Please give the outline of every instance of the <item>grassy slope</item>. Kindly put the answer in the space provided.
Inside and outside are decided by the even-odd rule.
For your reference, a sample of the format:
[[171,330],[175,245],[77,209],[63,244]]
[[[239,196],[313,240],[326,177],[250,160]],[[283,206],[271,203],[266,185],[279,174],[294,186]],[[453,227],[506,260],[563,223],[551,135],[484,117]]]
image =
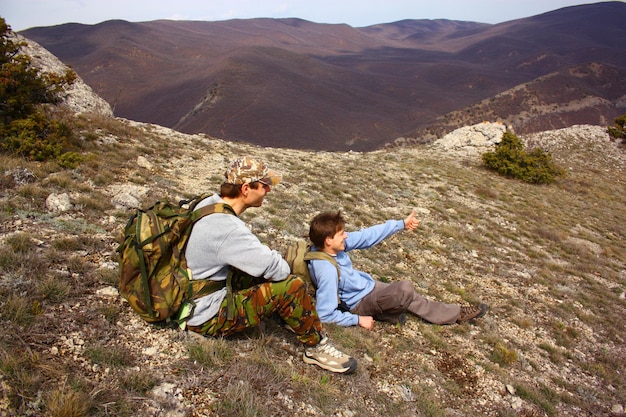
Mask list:
[[[584,138],[570,138],[578,146],[554,146],[555,159],[569,169],[568,177],[551,186],[534,186],[502,178],[482,169],[476,160],[423,147],[366,153],[318,153],[260,148],[197,136],[180,135],[157,127],[110,120],[83,121],[83,134],[95,156],[74,171],[59,171],[53,164],[36,164],[3,157],[4,175],[1,182],[0,311],[3,329],[0,344],[0,410],[7,415],[25,415],[33,410],[55,416],[156,415],[168,409],[179,415],[260,416],[270,415],[415,416],[473,415],[508,416],[607,415],[612,405],[626,403],[626,380],[620,367],[626,360],[623,319],[626,307],[625,165],[605,149],[579,145]],[[343,210],[350,230],[405,216],[415,207],[422,222],[417,231],[398,234],[377,247],[352,255],[355,265],[383,280],[411,279],[426,296],[448,302],[486,301],[492,307],[488,316],[474,324],[434,326],[413,318],[402,328],[378,323],[373,331],[328,327],[335,342],[360,360],[355,376],[335,376],[303,363],[294,337],[272,321],[238,339],[202,340],[168,329],[157,329],[140,322],[120,298],[100,291],[116,284],[115,238],[130,214],[110,203],[118,185],[142,187],[145,206],[166,194],[177,197],[216,189],[227,160],[243,154],[254,154],[285,174],[283,183],[272,190],[262,209],[250,210],[242,216],[265,243],[279,250],[306,233],[308,219],[321,210]],[[51,192],[69,192],[76,208],[62,215],[49,214],[44,201]],[[135,160],[141,154],[152,163],[151,169],[137,167]],[[37,176],[32,182],[21,181],[25,168]]]

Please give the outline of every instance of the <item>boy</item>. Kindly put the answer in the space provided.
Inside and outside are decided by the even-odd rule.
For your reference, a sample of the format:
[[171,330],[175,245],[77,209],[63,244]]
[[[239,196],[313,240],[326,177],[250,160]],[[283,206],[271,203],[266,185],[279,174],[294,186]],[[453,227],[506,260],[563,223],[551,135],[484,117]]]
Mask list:
[[[347,253],[351,250],[369,248],[379,243],[386,238],[402,230],[414,230],[419,224],[414,211],[403,220],[390,220],[384,223],[355,232],[344,232],[345,222],[340,213],[325,212],[318,215],[311,221],[309,237],[314,246],[313,250],[320,250],[334,256],[340,268],[340,278],[336,269],[330,262],[323,260],[309,260],[309,270],[313,281],[316,286],[317,312],[323,322],[331,322],[344,326],[358,325],[369,330],[373,328],[374,320],[404,323],[407,311],[431,323],[438,324],[460,323],[484,316],[488,309],[487,305],[461,306],[428,300],[416,292],[410,281],[387,283],[374,280],[369,274],[354,269]],[[341,309],[339,301],[348,307]]]

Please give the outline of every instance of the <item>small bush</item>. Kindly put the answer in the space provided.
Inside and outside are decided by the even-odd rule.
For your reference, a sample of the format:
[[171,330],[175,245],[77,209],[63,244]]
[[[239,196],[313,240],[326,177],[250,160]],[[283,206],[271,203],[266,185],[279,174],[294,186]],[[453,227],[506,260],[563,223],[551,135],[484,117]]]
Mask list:
[[78,167],[79,164],[84,158],[77,153],[73,152],[65,152],[57,157],[57,161],[62,168],[72,169]]
[[120,367],[124,367],[131,366],[134,361],[130,352],[116,346],[108,346],[101,343],[86,348],[86,355],[93,363],[105,366]]
[[518,358],[517,354],[514,350],[509,348],[501,343],[496,343],[496,344],[492,353],[491,358],[492,361],[501,365],[502,366],[507,366],[517,362]]
[[559,401],[558,395],[545,385],[541,383],[538,388],[525,384],[514,384],[516,392],[520,397],[535,404],[543,409],[549,417],[556,415],[556,411],[555,406]]
[[74,153],[65,154],[74,146],[72,129],[65,123],[47,113],[45,105],[61,103],[64,88],[76,80],[76,74],[70,70],[62,75],[43,73],[37,68],[31,65],[31,58],[19,52],[24,43],[15,41],[10,26],[0,17],[0,62],[1,66],[0,89],[0,102],[4,103],[0,109],[0,151],[38,161],[57,160],[63,168],[75,168],[80,158]]
[[3,380],[3,392],[10,403],[10,407],[17,411],[17,414],[11,414],[9,409],[9,415],[17,415],[22,416],[27,414],[22,413],[25,409],[30,399],[35,399],[42,387],[44,380],[40,371],[41,367],[45,366],[38,357],[25,350],[14,347],[7,349],[0,347],[0,374]]
[[233,358],[233,352],[228,344],[223,339],[217,338],[203,340],[202,343],[192,343],[187,348],[190,359],[204,367],[212,367],[219,366]]
[[43,161],[60,157],[67,139],[65,136],[67,132],[59,123],[48,119],[43,112],[38,111],[21,119],[14,120],[1,130],[4,137],[4,149],[14,155],[25,157],[37,161]]
[[37,282],[37,289],[43,299],[48,300],[54,303],[61,303],[66,299],[71,290],[71,285],[66,281],[57,276],[47,276],[42,280]]
[[616,118],[613,126],[608,126],[608,132],[611,137],[615,139],[621,139],[621,145],[626,146],[626,131],[626,113]]
[[31,236],[27,233],[20,232],[15,234],[8,237],[5,242],[10,248],[14,252],[18,254],[24,254],[29,252],[35,248],[35,242],[31,238]]
[[7,320],[19,326],[28,326],[34,322],[38,309],[38,305],[33,304],[26,298],[12,293],[0,306],[0,314],[4,320]]
[[482,157],[484,163],[488,168],[508,177],[519,179],[534,184],[548,184],[554,181],[558,177],[564,175],[564,170],[556,165],[552,160],[551,155],[539,148],[526,152],[522,143],[517,136],[507,130],[503,136],[502,141],[497,145],[494,152],[486,152]]
[[133,370],[129,370],[123,377],[121,380],[121,385],[125,388],[133,392],[143,394],[147,392],[153,388],[159,382],[157,378],[151,370],[141,370],[137,371]]
[[69,390],[55,390],[49,394],[46,403],[46,409],[50,417],[84,417],[88,416],[92,401],[91,397],[87,394],[79,391]]

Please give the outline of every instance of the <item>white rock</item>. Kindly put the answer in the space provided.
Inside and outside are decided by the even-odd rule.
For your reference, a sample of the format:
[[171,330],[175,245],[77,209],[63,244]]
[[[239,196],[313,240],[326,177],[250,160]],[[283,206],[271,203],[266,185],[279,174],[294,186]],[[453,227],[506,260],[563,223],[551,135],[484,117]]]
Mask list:
[[506,126],[501,123],[496,123],[484,122],[471,126],[464,126],[448,134],[441,139],[434,142],[435,147],[439,147],[449,151],[453,150],[471,153],[481,153],[488,148],[492,147],[501,141],[503,135],[506,131]]
[[137,165],[146,169],[151,170],[153,166],[144,156],[138,156],[137,161]]
[[511,407],[516,410],[521,408],[523,404],[522,400],[518,397],[514,397],[511,401]]
[[64,212],[70,210],[73,206],[70,199],[69,195],[67,193],[59,194],[55,194],[53,193],[48,196],[45,203],[48,210],[55,213],[59,213]]
[[144,349],[143,350],[143,354],[147,356],[156,356],[158,352],[156,347],[149,347]]
[[127,193],[121,193],[113,196],[112,203],[118,208],[139,208],[141,204],[139,200],[135,197]]
[[[65,99],[65,103],[70,109],[76,113],[95,113],[109,117],[113,117],[113,112],[109,103],[93,92],[92,88],[86,84],[78,75],[73,84],[67,87],[65,91],[67,95]],[[25,41],[26,45],[22,47],[22,52],[31,57],[31,63],[42,72],[63,75],[69,68],[64,64],[55,56],[36,42],[25,38],[20,35],[16,35],[19,41]]]
[[97,290],[96,294],[100,296],[107,297],[115,298],[119,296],[119,292],[117,288],[110,286]]
[[614,404],[611,409],[611,412],[612,414],[621,415],[624,413],[624,407],[620,404]]
[[173,394],[176,387],[176,385],[171,383],[170,383],[165,382],[160,385],[153,388],[152,393],[153,396],[157,399],[162,399],[160,400],[166,399],[170,396],[169,395]]

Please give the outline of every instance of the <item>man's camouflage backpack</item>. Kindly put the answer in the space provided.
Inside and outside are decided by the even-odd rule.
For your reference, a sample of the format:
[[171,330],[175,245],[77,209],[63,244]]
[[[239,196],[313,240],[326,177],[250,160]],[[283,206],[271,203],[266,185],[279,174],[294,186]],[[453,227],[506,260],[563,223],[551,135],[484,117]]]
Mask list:
[[186,246],[193,224],[202,217],[215,213],[234,213],[231,207],[222,203],[210,205],[194,210],[196,205],[209,195],[202,195],[176,205],[163,198],[147,210],[139,210],[130,218],[123,232],[123,239],[117,250],[120,256],[119,265],[120,276],[119,287],[120,293],[143,319],[151,323],[169,321],[184,323],[190,312],[187,307],[192,307],[194,299],[213,292],[224,287],[225,283],[206,280],[191,280],[191,272],[188,268],[184,255]]

